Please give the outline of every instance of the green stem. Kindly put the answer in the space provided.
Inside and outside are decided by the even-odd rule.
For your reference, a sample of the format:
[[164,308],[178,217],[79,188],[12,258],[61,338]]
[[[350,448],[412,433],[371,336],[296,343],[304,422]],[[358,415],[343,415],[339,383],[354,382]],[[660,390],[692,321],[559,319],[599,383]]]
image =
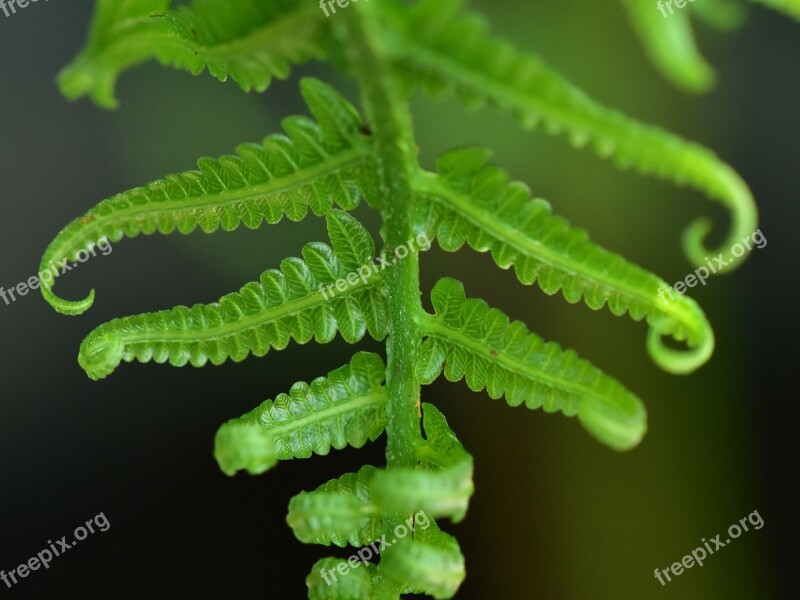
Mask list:
[[[382,236],[390,252],[413,238],[414,197],[411,186],[412,177],[419,167],[416,156],[416,148],[407,100],[402,97],[390,75],[391,67],[382,43],[375,9],[366,2],[353,7],[337,20],[336,29],[361,88],[362,100],[373,134],[376,153],[383,159],[380,176],[383,225]],[[414,317],[422,311],[420,296],[418,254],[410,253],[386,273],[385,281],[389,295],[390,333],[387,343],[387,465],[392,466],[413,466],[417,463],[416,448],[422,440],[419,419],[420,385],[415,376],[414,367],[421,337]]]

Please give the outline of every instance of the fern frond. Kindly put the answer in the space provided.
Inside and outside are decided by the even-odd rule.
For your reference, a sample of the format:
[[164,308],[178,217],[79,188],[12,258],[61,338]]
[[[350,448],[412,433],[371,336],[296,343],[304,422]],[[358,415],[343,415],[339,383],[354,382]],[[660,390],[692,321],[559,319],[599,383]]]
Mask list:
[[[689,373],[709,360],[715,337],[701,308],[655,275],[596,245],[503,171],[487,164],[489,152],[476,148],[445,152],[433,173],[420,169],[408,97],[418,87],[436,97],[453,92],[470,110],[490,103],[515,114],[528,130],[540,123],[548,133],[565,135],[574,147],[588,146],[618,166],[699,190],[731,212],[730,231],[713,253],[706,248],[709,220],[693,220],[684,233],[683,246],[700,280],[717,272],[706,255],[729,269],[743,260],[732,251],[759,229],[751,191],[734,170],[706,148],[599,104],[538,59],[489,34],[483,18],[463,11],[464,0],[367,0],[330,20],[324,3],[292,0],[98,0],[87,46],[58,76],[62,92],[71,99],[87,96],[106,109],[116,107],[115,84],[125,70],[150,59],[197,75],[206,70],[221,82],[231,78],[244,90],[264,90],[274,78],[287,78],[293,66],[323,56],[355,77],[369,123],[336,91],[315,79],[302,80],[301,90],[313,118],[295,116],[282,120],[283,132],[236,148],[236,155],[198,159],[198,170],[175,174],[104,200],[58,234],[42,256],[41,293],[59,313],[80,314],[93,304],[94,292],[74,303],[53,293],[55,271],[100,246],[138,235],[224,231],[305,218],[309,212],[326,220],[329,243],[307,243],[300,252],[219,301],[118,318],[97,327],[82,341],[78,361],[91,379],[105,378],[125,360],[199,366],[242,360],[297,343],[361,340],[366,334],[386,342],[387,364],[376,354],[358,351],[346,364],[308,383],[304,381],[218,428],[213,456],[224,473],[262,474],[281,461],[327,454],[333,449],[360,448],[387,432],[386,468],[363,467],[291,498],[286,521],[300,542],[358,548],[358,559],[329,557],[316,562],[306,581],[311,600],[400,600],[402,594],[453,598],[465,577],[465,561],[456,538],[442,531],[434,518],[464,519],[474,490],[472,458],[435,405],[420,402],[420,388],[442,375],[508,404],[574,416],[593,437],[617,451],[639,444],[648,426],[644,405],[633,393],[574,352],[545,341],[482,300],[467,298],[462,283],[445,277],[433,287],[431,314],[421,307],[419,257],[400,259],[437,241],[446,252],[467,246],[490,255],[502,270],[513,267],[520,282],[552,295],[648,323],[647,348],[656,364],[673,373]],[[695,93],[709,89],[715,76],[697,49],[690,24],[693,17],[728,30],[742,17],[733,0],[714,0],[663,19],[652,0],[621,0],[655,65],[677,85]],[[376,246],[365,227],[349,214],[362,198],[379,213],[384,248],[375,264]],[[800,17],[800,0],[754,0]],[[683,351],[665,345],[666,335],[687,346]]]
[[371,482],[371,498],[386,511],[398,514],[414,513],[421,510],[430,517],[450,517],[455,523],[465,518],[470,498],[474,491],[472,458],[458,441],[441,412],[431,404],[423,403],[423,425],[427,440],[417,449],[420,468],[403,468],[378,471]]
[[725,205],[731,212],[732,224],[728,234],[717,250],[706,249],[704,241],[712,226],[708,219],[697,219],[685,231],[683,245],[688,258],[696,265],[703,265],[707,256],[721,254],[733,266],[743,259],[732,256],[730,248],[757,228],[757,212],[750,190],[735,171],[709,150],[656,127],[645,125],[594,101],[534,56],[517,51],[514,47],[489,35],[484,20],[476,15],[464,15],[457,10],[462,0],[423,0],[408,10],[388,1],[382,4],[391,22],[403,30],[387,46],[409,88],[419,86],[437,97],[452,90],[471,109],[489,103],[513,111],[529,129],[541,121],[548,132],[566,134],[576,148],[591,144],[600,156],[613,158],[619,168],[629,168],[683,185],[690,185]]
[[[542,200],[530,200],[530,190],[520,182],[509,183],[507,175],[500,169],[484,165],[490,154],[482,149],[462,149],[445,153],[438,160],[438,175],[420,172],[413,186],[424,201],[420,203],[420,217],[445,251],[457,251],[465,242],[479,252],[490,251],[495,262],[504,269],[513,266],[519,280],[528,286],[536,281],[544,293],[551,295],[561,291],[566,300],[573,303],[583,300],[592,309],[601,309],[606,302],[613,315],[621,315],[628,312],[634,320],[646,319],[651,328],[648,347],[655,362],[668,371],[679,373],[689,372],[705,363],[713,351],[713,333],[702,311],[692,299],[681,295],[669,302],[658,296],[670,287],[657,277],[591,242],[584,230],[572,228],[564,219],[552,215],[549,204]],[[680,341],[686,340],[690,350],[683,353],[667,348],[661,341],[662,335],[670,335]]]
[[771,8],[785,14],[796,20],[800,21],[800,0],[751,0],[751,2],[755,2]]
[[714,85],[716,76],[712,68],[698,50],[691,24],[691,13],[687,10],[677,10],[672,14],[663,15],[650,0],[621,0],[627,11],[631,22],[648,54],[651,61],[662,74],[676,86],[688,92],[701,93],[710,90]]
[[427,337],[420,350],[416,368],[417,377],[424,384],[432,382],[443,372],[449,381],[458,381],[465,378],[470,390],[477,391],[485,390],[493,400],[504,396],[511,407],[524,403],[530,409],[542,408],[547,412],[560,411],[567,416],[577,416],[584,427],[600,441],[617,450],[627,450],[638,444],[646,430],[646,413],[640,400],[614,379],[606,375],[570,350],[564,351],[554,342],[545,342],[533,333],[520,321],[511,322],[507,316],[478,299],[466,299],[463,284],[445,277],[433,289],[431,297],[435,313],[421,319],[420,326]]
[[72,100],[88,95],[102,108],[115,108],[118,104],[115,94],[115,84],[122,71],[154,58],[162,64],[199,75],[205,69],[222,82],[230,76],[244,90],[266,90],[272,78],[287,79],[292,65],[324,57],[322,39],[326,22],[315,6],[295,0],[195,0],[192,5],[169,10],[169,0],[98,0],[88,44],[59,75],[58,82],[64,95]]
[[[100,379],[110,374],[122,361],[167,362],[174,366],[203,366],[208,360],[217,366],[229,358],[238,362],[250,355],[264,356],[270,348],[284,349],[292,338],[301,345],[313,339],[320,343],[330,342],[338,331],[346,342],[355,343],[367,332],[379,341],[387,335],[387,301],[379,285],[384,273],[372,271],[332,298],[327,298],[322,287],[346,276],[350,271],[337,256],[340,251],[347,256],[352,250],[348,247],[339,248],[337,241],[333,248],[321,243],[309,243],[302,249],[303,258],[288,258],[281,262],[280,269],[263,272],[258,283],[253,282],[211,304],[178,307],[168,310],[115,319],[98,327],[83,340],[78,361],[92,379]],[[362,265],[371,259],[374,247],[368,233],[359,225],[360,229],[352,229],[361,239]],[[346,213],[334,209],[326,216],[329,232],[341,227],[340,222],[357,222]]]
[[[243,468],[252,474],[259,474],[265,471],[262,446],[268,444],[247,430],[255,428],[264,432],[273,444],[272,453],[277,460],[308,458],[313,454],[327,455],[332,447],[338,450],[348,446],[360,448],[369,440],[374,442],[383,431],[386,423],[386,395],[383,383],[385,376],[385,365],[378,354],[359,352],[345,365],[307,384],[303,382],[295,383],[288,394],[280,394],[274,401],[268,400],[252,411],[223,425],[218,431],[215,444],[215,456],[223,472],[230,475]],[[254,452],[251,445],[255,442],[259,451]],[[250,464],[255,464],[255,469],[250,469]]]
[[[104,237],[113,242],[140,234],[190,233],[198,227],[207,234],[221,228],[229,232],[243,224],[249,228],[258,228],[263,222],[276,223],[285,215],[295,222],[307,216],[309,208],[317,216],[328,214],[335,203],[346,211],[358,206],[360,196],[375,195],[375,169],[369,143],[359,131],[361,120],[355,108],[329,86],[317,80],[307,79],[301,83],[302,92],[317,123],[301,116],[284,119],[283,125],[286,135],[268,136],[262,145],[248,144],[237,147],[237,156],[225,156],[218,160],[202,158],[198,161],[199,170],[172,175],[139,188],[124,192],[100,203],[62,230],[48,247],[42,259],[42,270],[65,259],[71,262],[78,253]],[[66,301],[52,293],[52,283],[42,282],[42,294],[57,311],[67,314],[81,314],[94,302],[94,289],[82,301]]]
[[356,547],[365,546],[380,538],[384,533],[381,509],[370,498],[370,483],[378,469],[367,464],[356,473],[349,473],[325,483],[312,492],[303,492],[291,498],[287,521],[298,540],[304,543],[312,543],[328,546],[332,544],[343,547],[349,544]]
[[453,598],[465,577],[465,561],[459,545],[454,537],[441,531],[433,520],[426,529],[416,527],[414,538],[403,538],[382,553],[377,573],[405,588],[407,593],[418,594],[428,594],[438,599]]

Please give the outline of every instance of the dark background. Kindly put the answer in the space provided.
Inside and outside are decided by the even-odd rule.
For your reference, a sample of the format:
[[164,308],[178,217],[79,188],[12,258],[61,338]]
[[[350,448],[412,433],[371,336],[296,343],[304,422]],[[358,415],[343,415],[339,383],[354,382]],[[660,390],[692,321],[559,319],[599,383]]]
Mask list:
[[[433,249],[422,258],[426,293],[441,275],[462,278],[469,292],[525,321],[539,334],[574,349],[635,391],[648,406],[650,431],[639,448],[620,455],[594,442],[573,420],[517,409],[443,380],[424,390],[423,400],[437,403],[474,457],[476,491],[466,521],[442,526],[458,536],[469,570],[459,598],[634,599],[778,599],[791,597],[796,560],[796,381],[797,340],[798,168],[800,25],[767,10],[753,7],[746,27],[731,36],[700,30],[701,47],[720,71],[716,91],[698,99],[675,92],[649,67],[618,2],[482,1],[472,4],[490,16],[495,30],[540,55],[597,99],[710,146],[745,177],[758,199],[767,247],[756,251],[738,272],[714,279],[694,293],[715,328],[718,348],[710,363],[690,377],[675,377],[657,370],[644,351],[645,326],[526,288],[484,256],[466,250],[450,256]],[[345,551],[302,545],[284,522],[289,497],[366,463],[383,464],[384,437],[367,447],[280,465],[264,476],[225,478],[210,455],[217,426],[303,379],[307,381],[347,362],[355,349],[338,340],[327,346],[293,346],[264,358],[200,369],[126,364],[102,383],[89,381],[75,361],[80,342],[93,327],[116,316],[217,299],[299,251],[304,243],[325,237],[321,220],[233,233],[127,239],[58,280],[57,291],[66,298],[79,298],[95,286],[97,304],[81,318],[58,316],[36,292],[0,309],[0,487],[0,568],[9,571],[102,510],[112,525],[108,532],[95,534],[9,590],[0,583],[0,597],[51,598],[305,597],[304,579],[316,558]],[[91,13],[91,3],[57,0],[32,5],[0,23],[0,285],[9,288],[37,273],[40,256],[61,227],[105,197],[172,172],[190,169],[199,155],[217,156],[277,130],[282,116],[306,112],[298,99],[297,76],[311,73],[335,84],[356,100],[353,88],[324,67],[312,64],[262,94],[243,95],[236,85],[147,65],[124,75],[119,85],[120,111],[104,112],[85,101],[70,104],[59,95],[53,76],[81,48]],[[420,97],[414,101],[415,125],[425,166],[445,147],[476,142],[496,149],[495,160],[600,243],[675,282],[691,270],[679,250],[680,231],[694,216],[710,213],[720,231],[727,223],[725,212],[695,193],[621,171],[556,137],[519,131],[512,117],[494,109],[469,115],[454,101],[436,104]],[[652,570],[666,567],[756,509],[766,523],[661,588]]]

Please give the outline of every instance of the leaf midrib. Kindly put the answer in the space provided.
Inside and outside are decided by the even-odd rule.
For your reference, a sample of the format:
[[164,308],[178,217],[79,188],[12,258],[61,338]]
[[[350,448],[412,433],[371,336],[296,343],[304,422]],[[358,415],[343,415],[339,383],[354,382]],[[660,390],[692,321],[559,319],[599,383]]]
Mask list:
[[[183,45],[211,60],[227,56],[255,53],[262,53],[277,45],[287,37],[294,39],[298,37],[298,32],[307,29],[313,30],[319,26],[319,20],[314,18],[316,14],[310,7],[304,6],[287,15],[285,14],[279,16],[275,20],[260,26],[241,37],[230,41],[208,44],[195,43],[192,39],[181,38]],[[304,40],[310,44],[310,40]]]
[[[605,402],[609,399],[599,394],[593,389],[584,385],[577,384],[557,376],[553,372],[533,368],[524,361],[513,357],[507,354],[504,349],[495,349],[481,341],[471,337],[459,330],[442,323],[439,317],[426,314],[422,320],[422,326],[428,334],[446,343],[456,343],[471,353],[500,366],[511,373],[524,377],[528,380],[546,384],[571,394],[577,395],[580,402],[587,395]],[[563,403],[560,403],[559,409],[563,409]],[[503,386],[505,395],[507,386]]]
[[[116,209],[106,218],[101,217],[83,227],[78,228],[60,244],[62,251],[55,254],[56,257],[65,256],[74,250],[72,243],[77,239],[84,239],[102,231],[104,227],[116,225],[144,215],[173,211],[191,211],[215,206],[220,207],[244,201],[256,196],[276,193],[305,185],[352,164],[368,158],[364,148],[356,147],[341,153],[328,155],[324,160],[316,165],[300,169],[289,175],[279,177],[263,183],[218,192],[187,196],[183,198],[160,201],[148,198],[148,203],[141,205],[134,205]],[[167,181],[163,179],[141,188],[137,188],[108,199],[108,203],[122,199],[127,199],[135,192],[152,193],[153,186]],[[101,203],[86,215],[93,216],[105,204]]]
[[[381,385],[380,388],[360,395],[351,396],[344,401],[330,401],[323,409],[319,410],[308,408],[306,414],[299,418],[292,418],[277,425],[264,425],[263,421],[264,415],[258,415],[259,423],[277,437],[287,436],[297,431],[312,426],[316,423],[323,421],[336,419],[342,413],[355,412],[360,408],[370,405],[378,406],[385,404],[386,398],[385,389]],[[374,431],[370,430],[366,433],[371,435]],[[329,436],[326,435],[326,441],[330,442]]]
[[[239,335],[244,331],[277,321],[285,317],[300,314],[317,306],[343,298],[361,290],[371,288],[383,279],[383,271],[369,273],[366,285],[359,279],[357,283],[351,285],[343,292],[337,292],[335,298],[325,299],[321,291],[314,291],[304,297],[290,300],[279,306],[265,309],[256,314],[243,317],[232,323],[226,323],[213,327],[204,327],[198,330],[193,328],[185,330],[150,331],[140,334],[133,332],[118,333],[120,339],[126,347],[125,352],[130,352],[127,345],[154,341],[165,343],[194,343]],[[218,303],[213,307],[221,311],[226,310]],[[322,285],[327,287],[332,281]]]

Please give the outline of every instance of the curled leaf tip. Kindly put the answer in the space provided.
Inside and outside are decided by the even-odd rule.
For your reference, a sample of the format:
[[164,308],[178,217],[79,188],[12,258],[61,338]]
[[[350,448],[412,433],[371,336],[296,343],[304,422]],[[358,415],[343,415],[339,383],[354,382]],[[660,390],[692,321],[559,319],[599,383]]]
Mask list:
[[256,424],[233,422],[228,422],[219,429],[215,438],[214,456],[221,470],[227,475],[231,476],[240,470],[245,470],[252,475],[257,475],[265,472],[274,466],[278,461],[276,445],[273,436],[265,429]]
[[75,301],[70,301],[57,296],[52,290],[52,283],[46,283],[43,279],[40,283],[40,288],[45,299],[58,313],[71,316],[82,314],[93,305],[95,296],[95,291],[93,288],[88,295],[81,300]]
[[712,329],[708,328],[699,343],[689,345],[689,349],[681,350],[671,348],[665,345],[660,331],[656,327],[651,327],[648,333],[647,348],[652,359],[663,370],[676,375],[690,374],[709,360],[713,353],[715,345],[715,340]]
[[124,351],[124,343],[116,336],[103,332],[102,328],[98,328],[88,335],[81,344],[78,359],[80,365],[91,379],[96,380],[103,379],[113,372],[123,359]]
[[589,397],[579,404],[577,415],[580,422],[589,433],[613,449],[619,451],[627,451],[637,446],[643,438],[647,430],[647,416],[642,402],[618,403],[604,402],[596,397]]
[[710,258],[719,257],[726,266],[713,274],[730,273],[743,263],[752,248],[748,242],[758,227],[758,212],[752,194],[747,186],[733,169],[722,163],[714,174],[719,178],[716,182],[719,186],[717,197],[729,210],[731,214],[730,231],[717,248],[706,247],[706,240],[713,227],[711,219],[704,217],[698,218],[691,222],[684,231],[682,243],[685,254],[690,263],[698,267],[706,265]]

